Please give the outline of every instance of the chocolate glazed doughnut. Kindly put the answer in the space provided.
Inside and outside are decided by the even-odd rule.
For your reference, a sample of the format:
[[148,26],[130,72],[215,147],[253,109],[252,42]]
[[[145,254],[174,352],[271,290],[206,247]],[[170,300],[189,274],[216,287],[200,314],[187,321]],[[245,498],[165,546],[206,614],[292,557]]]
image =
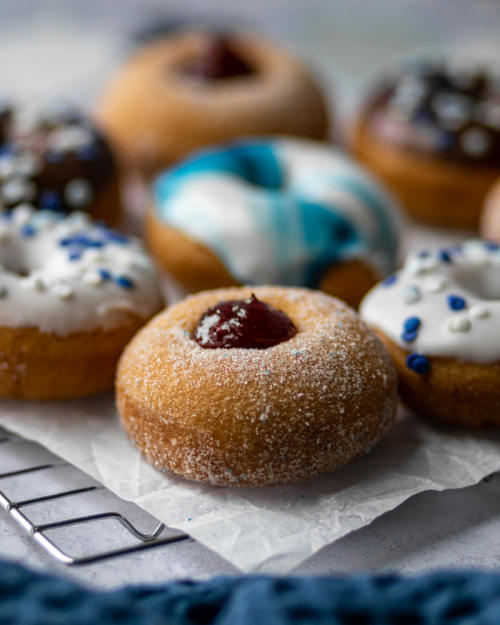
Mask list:
[[2,151],[0,162],[0,207],[9,209],[21,203],[29,203],[39,208],[66,213],[76,210],[86,211],[96,219],[115,225],[119,220],[122,208],[117,169],[114,157],[102,132],[90,121],[74,110],[65,109],[30,115],[21,109],[13,109],[7,105],[0,112],[0,144]]
[[355,131],[353,146],[354,153],[393,190],[409,214],[416,220],[437,226],[474,229],[478,227],[480,212],[486,193],[500,173],[500,81],[485,71],[448,67],[443,64],[421,62],[404,67],[396,77],[382,82],[375,90],[362,109]]
[[117,402],[122,424],[131,440],[156,468],[169,471],[189,479],[219,485],[253,486],[296,482],[338,468],[356,456],[370,450],[393,421],[396,409],[396,387],[395,374],[388,355],[376,337],[344,303],[318,292],[280,287],[245,287],[203,292],[188,298],[155,317],[129,344],[120,361],[116,382]]
[[97,105],[97,116],[114,143],[126,166],[140,171],[148,176],[178,161],[196,148],[243,136],[267,134],[271,133],[325,139],[328,134],[328,117],[325,101],[313,76],[301,63],[279,47],[254,35],[238,33],[218,37],[204,32],[189,31],[174,34],[145,46],[130,58],[109,82]]

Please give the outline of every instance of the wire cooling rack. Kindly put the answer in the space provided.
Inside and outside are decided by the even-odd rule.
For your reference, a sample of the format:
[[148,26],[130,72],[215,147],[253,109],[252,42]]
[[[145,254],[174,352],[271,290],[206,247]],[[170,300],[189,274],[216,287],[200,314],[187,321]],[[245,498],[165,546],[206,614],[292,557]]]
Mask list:
[[[125,514],[117,510],[108,509],[102,512],[73,516],[65,516],[64,509],[69,506],[54,505],[101,491],[106,491],[105,487],[79,471],[80,477],[87,478],[88,485],[64,489],[57,488],[51,492],[42,494],[41,484],[60,470],[76,470],[68,463],[55,457],[50,462],[42,462],[0,473],[0,505],[32,538],[40,547],[56,560],[67,565],[79,565],[88,564],[118,556],[178,542],[190,538],[186,533],[174,533],[162,523],[155,520],[157,524],[151,532],[140,531],[135,523]],[[119,523],[126,531],[128,538],[125,545],[111,548],[95,549],[82,555],[72,555],[71,548],[63,547],[56,535],[66,528],[78,526],[81,528],[94,529],[94,534],[90,533],[90,544],[97,538],[98,524],[105,521]],[[24,440],[0,428],[0,459],[4,457],[9,445],[17,445]],[[36,509],[38,517],[49,504],[51,513],[57,516],[48,522],[38,522],[29,511]],[[79,544],[78,535],[72,533],[73,548]],[[9,484],[17,494],[9,494]],[[25,497],[23,492],[29,491],[30,496]],[[78,505],[69,507],[81,507],[82,502]],[[38,447],[35,443],[25,443]]]

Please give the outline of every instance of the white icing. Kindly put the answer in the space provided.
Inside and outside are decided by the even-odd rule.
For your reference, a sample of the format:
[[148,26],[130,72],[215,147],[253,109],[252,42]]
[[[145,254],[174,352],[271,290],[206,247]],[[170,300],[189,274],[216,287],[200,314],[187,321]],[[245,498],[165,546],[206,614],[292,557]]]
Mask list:
[[[485,363],[500,361],[500,250],[490,243],[473,238],[458,248],[445,251],[452,262],[447,262],[440,251],[433,252],[424,257],[410,256],[401,270],[395,274],[395,280],[388,284],[380,283],[366,295],[360,307],[361,317],[369,324],[379,329],[395,343],[410,352],[415,352],[428,356],[451,357],[464,362]],[[411,317],[417,317],[420,323],[414,341],[406,341],[402,338],[404,322]],[[449,296],[457,296],[466,302],[463,308],[453,309],[448,300]],[[420,295],[418,299],[408,297],[408,293],[417,290]]]
[[[269,190],[230,172],[218,168],[197,170],[195,156],[192,162],[163,174],[155,184],[156,216],[214,250],[237,280],[246,284],[302,284],[315,287],[318,279],[317,261],[336,251],[335,263],[360,258],[375,266],[376,272],[382,276],[393,270],[399,222],[394,202],[369,175],[340,153],[322,144],[304,140],[281,139],[261,140],[246,140],[234,145],[245,149],[257,145],[271,150],[283,180],[282,188]],[[355,233],[354,239],[343,243],[326,234],[321,240],[315,232],[315,219],[307,221],[297,199],[320,205],[333,215],[337,215],[350,224]]]
[[[61,335],[98,328],[110,328],[121,323],[127,310],[147,319],[162,306],[155,269],[138,240],[126,237],[113,241],[111,231],[92,224],[86,215],[76,212],[65,218],[50,211],[35,211],[26,205],[16,207],[10,216],[0,213],[0,327],[37,327],[43,332]],[[75,236],[84,236],[93,241],[104,241],[104,246],[97,248],[81,245],[62,245],[60,241]],[[71,260],[70,253],[80,251],[82,255]],[[111,279],[104,279],[100,271],[108,272]]]

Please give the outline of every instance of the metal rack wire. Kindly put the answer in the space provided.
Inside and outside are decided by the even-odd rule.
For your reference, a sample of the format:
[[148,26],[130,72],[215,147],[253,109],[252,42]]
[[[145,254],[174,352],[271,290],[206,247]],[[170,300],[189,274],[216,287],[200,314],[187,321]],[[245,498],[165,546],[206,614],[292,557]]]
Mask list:
[[[143,533],[123,514],[113,510],[92,514],[63,518],[47,523],[36,523],[25,510],[29,507],[67,498],[71,498],[106,489],[101,484],[70,489],[23,499],[14,499],[0,488],[0,505],[32,538],[40,547],[56,560],[67,565],[83,565],[122,555],[170,544],[188,539],[189,535],[182,533],[168,533],[168,528],[160,521],[152,532]],[[62,548],[54,538],[48,536],[48,533],[72,526],[93,524],[105,520],[111,520],[119,523],[136,540],[133,544],[117,548],[100,550],[81,556],[72,555]],[[0,474],[0,487],[5,480],[22,476],[36,475],[72,465],[61,460],[33,465]],[[8,445],[19,439],[0,428],[0,448]]]

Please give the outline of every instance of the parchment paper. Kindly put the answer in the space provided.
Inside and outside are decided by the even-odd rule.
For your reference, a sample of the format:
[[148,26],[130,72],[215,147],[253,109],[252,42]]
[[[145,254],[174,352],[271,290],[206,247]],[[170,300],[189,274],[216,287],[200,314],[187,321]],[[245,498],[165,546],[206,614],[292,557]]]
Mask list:
[[181,529],[244,571],[278,573],[286,572],[326,545],[367,524],[380,515],[394,508],[411,496],[422,491],[466,487],[500,468],[500,432],[472,433],[430,425],[403,410],[393,428],[372,452],[355,460],[339,471],[302,484],[284,487],[252,488],[217,488],[190,482],[158,472],[147,464],[129,442],[120,428],[112,396],[91,399],[60,403],[31,403],[3,400],[0,404],[0,425],[29,439],[35,440],[92,476],[122,498],[132,501],[171,527]]

